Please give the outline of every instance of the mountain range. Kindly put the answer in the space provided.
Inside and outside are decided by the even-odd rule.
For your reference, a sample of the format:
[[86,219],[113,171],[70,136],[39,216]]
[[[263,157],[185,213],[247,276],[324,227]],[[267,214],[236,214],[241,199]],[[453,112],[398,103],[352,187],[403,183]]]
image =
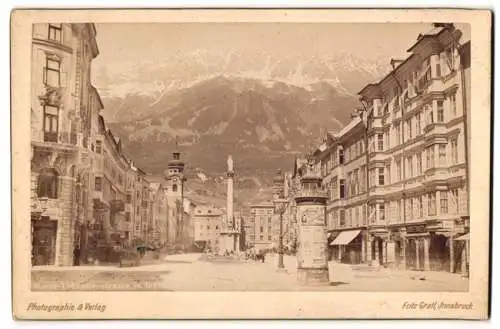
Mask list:
[[[268,197],[272,177],[277,169],[291,170],[294,157],[303,153],[326,130],[337,131],[349,121],[352,111],[359,105],[356,93],[366,84],[380,78],[389,69],[380,62],[366,62],[350,56],[336,55],[326,59],[306,58],[291,56],[278,60],[262,54],[247,54],[233,53],[217,56],[211,53],[197,52],[181,59],[169,57],[164,63],[139,63],[115,73],[109,69],[99,72],[96,84],[101,93],[105,108],[103,115],[114,134],[122,139],[125,151],[145,171],[157,174],[166,170],[176,139],[184,157],[188,179],[198,182],[190,190],[192,195],[208,197],[203,190],[210,184],[224,184],[218,178],[224,175],[227,155],[231,154],[235,162],[238,186],[247,198],[254,200]],[[211,197],[222,198],[225,190],[211,186],[211,191],[220,191]],[[200,181],[200,173],[209,178]]]

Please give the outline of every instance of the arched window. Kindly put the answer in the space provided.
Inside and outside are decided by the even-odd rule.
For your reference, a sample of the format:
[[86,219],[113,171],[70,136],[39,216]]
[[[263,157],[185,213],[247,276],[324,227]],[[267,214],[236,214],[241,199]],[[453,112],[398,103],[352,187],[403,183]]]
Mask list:
[[57,193],[58,177],[57,173],[54,169],[46,168],[47,169],[42,169],[39,175],[38,182],[38,197],[46,197],[54,199],[57,198]]
[[177,192],[177,184],[174,184],[172,187],[172,191],[175,192]]

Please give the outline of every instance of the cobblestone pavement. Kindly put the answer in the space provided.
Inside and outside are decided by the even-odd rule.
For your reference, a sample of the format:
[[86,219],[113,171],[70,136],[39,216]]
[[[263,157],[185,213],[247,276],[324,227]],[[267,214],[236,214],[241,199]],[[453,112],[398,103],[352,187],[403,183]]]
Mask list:
[[334,264],[330,284],[318,286],[306,286],[298,284],[296,280],[296,257],[285,256],[284,262],[287,272],[276,272],[278,257],[268,256],[265,263],[238,261],[217,261],[211,262],[200,260],[200,254],[167,255],[166,259],[155,264],[143,265],[139,267],[119,268],[115,266],[84,266],[63,268],[59,267],[37,267],[32,270],[31,290],[84,290],[88,291],[111,290],[144,290],[181,291],[293,291],[301,290],[324,291],[467,291],[469,281],[460,275],[443,272],[423,272],[403,271],[365,266],[354,266],[343,264]]

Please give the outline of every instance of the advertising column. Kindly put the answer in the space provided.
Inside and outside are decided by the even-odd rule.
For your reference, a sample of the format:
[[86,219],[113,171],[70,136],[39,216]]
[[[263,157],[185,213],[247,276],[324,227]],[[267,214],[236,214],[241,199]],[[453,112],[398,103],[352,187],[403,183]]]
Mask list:
[[311,283],[327,283],[329,280],[328,274],[327,251],[326,205],[327,194],[321,189],[321,178],[313,173],[309,172],[301,180],[301,190],[295,198],[297,207],[297,217],[299,226],[298,239],[298,249],[297,258],[298,264],[297,278],[299,282],[308,284]]

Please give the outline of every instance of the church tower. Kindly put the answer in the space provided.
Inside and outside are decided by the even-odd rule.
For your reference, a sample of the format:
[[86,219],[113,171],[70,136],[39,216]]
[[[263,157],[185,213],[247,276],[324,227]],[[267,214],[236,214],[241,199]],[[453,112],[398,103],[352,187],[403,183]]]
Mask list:
[[173,201],[178,200],[182,202],[184,191],[184,184],[186,180],[184,173],[184,169],[185,165],[181,157],[181,153],[179,149],[177,139],[175,149],[172,153],[172,158],[168,164],[168,169],[165,173],[165,176],[167,188],[167,195],[169,200]]
[[186,179],[184,175],[184,169],[185,165],[181,157],[181,153],[178,146],[177,138],[176,137],[175,148],[172,153],[172,157],[168,164],[168,168],[165,172],[166,189],[167,203],[168,207],[167,214],[167,239],[168,243],[180,242],[183,238],[184,216],[184,209],[183,205],[184,201],[184,187]]

